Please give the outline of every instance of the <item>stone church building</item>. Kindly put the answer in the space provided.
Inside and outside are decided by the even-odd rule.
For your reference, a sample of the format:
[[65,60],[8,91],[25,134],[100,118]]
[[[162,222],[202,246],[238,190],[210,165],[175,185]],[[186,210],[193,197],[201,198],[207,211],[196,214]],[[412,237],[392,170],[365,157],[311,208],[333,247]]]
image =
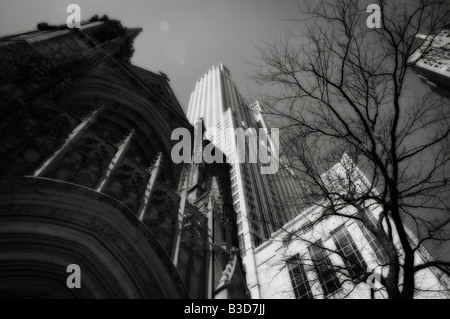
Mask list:
[[[0,295],[4,298],[246,298],[248,294],[237,250],[238,245],[234,210],[231,202],[229,170],[227,163],[173,163],[170,158],[172,146],[171,133],[176,128],[183,127],[193,131],[169,85],[166,74],[150,72],[130,64],[133,48],[133,40],[141,30],[124,28],[119,21],[96,16],[77,29],[40,23],[36,31],[0,38]],[[79,265],[81,288],[68,288],[68,265]]]

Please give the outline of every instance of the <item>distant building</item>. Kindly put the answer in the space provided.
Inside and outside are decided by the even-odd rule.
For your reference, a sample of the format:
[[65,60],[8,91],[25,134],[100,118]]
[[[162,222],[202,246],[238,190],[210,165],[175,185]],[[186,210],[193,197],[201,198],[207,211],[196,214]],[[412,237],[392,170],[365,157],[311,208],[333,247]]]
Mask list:
[[[362,299],[371,298],[371,288],[374,288],[376,298],[387,298],[386,292],[377,280],[376,274],[387,274],[389,267],[386,253],[373,234],[363,223],[355,219],[333,215],[310,227],[304,227],[320,215],[326,205],[326,200],[322,200],[304,210],[293,219],[272,235],[270,239],[255,249],[255,256],[260,293],[261,298],[280,299],[338,299],[351,298]],[[431,267],[416,272],[416,289],[415,298],[450,298],[450,278],[443,272],[436,268]],[[348,170],[347,166],[351,164],[353,172],[361,178],[361,185],[370,185],[363,173],[354,165],[348,155],[344,154],[340,162],[336,164],[327,172],[322,175],[323,180],[331,182],[337,180],[336,176],[345,178]],[[339,212],[343,215],[357,215],[375,225],[382,209],[373,202],[367,201],[360,207],[347,206]],[[415,254],[416,263],[433,259],[423,246]],[[411,242],[417,245],[418,241],[408,229]],[[373,273],[373,277],[367,278],[361,277],[368,273]],[[396,233],[393,240],[399,241]],[[401,246],[398,246],[399,253],[402,254]]]
[[[247,290],[239,256],[235,214],[233,207],[228,164],[198,162],[175,164],[171,159],[171,148],[177,142],[170,139],[174,128],[185,127],[193,134],[194,128],[187,120],[164,74],[158,74],[133,66],[129,61],[133,53],[133,40],[141,30],[124,28],[117,20],[95,17],[77,29],[39,24],[39,30],[0,38],[0,297],[5,298],[246,298]],[[81,288],[68,289],[66,268],[72,264],[79,265],[81,273]]]
[[450,90],[450,24],[437,34],[427,36],[418,34],[417,38],[424,42],[422,46],[410,57],[409,62],[415,62],[414,68],[419,74],[420,78],[433,88],[437,89]]

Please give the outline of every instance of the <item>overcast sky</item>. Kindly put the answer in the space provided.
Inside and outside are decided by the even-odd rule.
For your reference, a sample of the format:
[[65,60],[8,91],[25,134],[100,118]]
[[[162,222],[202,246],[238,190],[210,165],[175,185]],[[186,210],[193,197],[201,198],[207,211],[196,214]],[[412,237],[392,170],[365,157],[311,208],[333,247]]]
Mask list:
[[[140,27],[144,30],[135,41],[135,52],[131,63],[154,72],[162,71],[168,75],[172,87],[183,109],[187,110],[190,94],[193,90],[196,82],[211,66],[223,63],[228,67],[241,94],[251,102],[250,93],[257,93],[258,88],[248,76],[251,72],[250,62],[257,62],[258,53],[255,45],[261,44],[261,39],[268,40],[284,35],[286,31],[293,23],[284,20],[302,17],[296,0],[0,0],[0,36],[9,35],[34,30],[38,22],[47,22],[51,24],[65,24],[68,16],[66,9],[70,3],[77,3],[81,8],[81,19],[89,19],[95,14],[101,15],[106,14],[111,18],[120,20],[125,27]],[[416,76],[413,76],[411,86],[417,90],[425,89]],[[362,10],[371,0],[362,1]]]
[[254,62],[257,54],[254,44],[258,44],[261,38],[267,39],[284,33],[288,23],[281,20],[298,16],[299,12],[296,0],[142,0],[0,0],[0,36],[9,35],[34,30],[39,22],[47,22],[51,24],[64,24],[69,14],[65,10],[70,3],[77,3],[81,8],[81,19],[88,19],[95,14],[101,15],[106,14],[111,18],[119,19],[125,27],[140,27],[144,30],[135,41],[135,53],[131,63],[155,72],[162,71],[169,76],[171,86],[184,110],[188,107],[189,97],[197,80],[212,66],[223,62],[230,70],[233,78],[244,97],[249,98],[248,91],[255,91],[255,85],[247,76],[251,71],[247,61]]

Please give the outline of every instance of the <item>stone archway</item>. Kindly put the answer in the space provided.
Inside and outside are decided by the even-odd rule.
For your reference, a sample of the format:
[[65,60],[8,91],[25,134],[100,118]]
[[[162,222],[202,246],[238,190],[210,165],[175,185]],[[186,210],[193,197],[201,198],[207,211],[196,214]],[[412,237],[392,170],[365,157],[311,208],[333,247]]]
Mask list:
[[[127,207],[112,198],[84,187],[69,183],[42,178],[21,177],[13,179],[0,177],[0,296],[9,298],[187,298],[188,294],[170,258],[150,232]],[[66,271],[68,264],[78,264],[81,269],[81,289],[68,289],[65,281],[69,275]]]

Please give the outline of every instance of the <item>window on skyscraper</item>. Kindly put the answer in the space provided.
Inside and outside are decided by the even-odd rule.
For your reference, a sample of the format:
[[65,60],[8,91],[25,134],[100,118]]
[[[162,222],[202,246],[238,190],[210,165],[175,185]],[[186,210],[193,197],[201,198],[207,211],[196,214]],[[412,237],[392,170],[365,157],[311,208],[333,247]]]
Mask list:
[[336,274],[336,272],[328,256],[328,252],[324,249],[321,239],[314,244],[309,247],[309,252],[311,256],[314,266],[316,272],[323,291],[325,297],[329,296],[341,288],[341,284]]
[[239,222],[237,225],[237,229],[238,233],[242,231],[242,222]]
[[332,234],[333,239],[337,248],[337,251],[342,259],[345,265],[350,278],[357,278],[366,273],[367,265],[346,227],[344,225],[335,230]]
[[[388,262],[387,254],[383,249],[381,245],[372,232],[364,225],[362,221],[356,221],[363,234],[365,238],[368,242],[376,256],[378,260],[382,265]],[[358,213],[360,218],[369,222],[369,225],[375,228],[377,227],[377,220],[374,215],[372,211],[368,208],[363,208],[359,206],[358,209]]]
[[260,231],[260,230],[259,226],[255,223],[252,222],[252,227],[255,232],[259,233]]
[[360,206],[358,206],[358,213],[359,213],[361,218],[367,218],[367,219],[373,227],[376,227],[377,221],[372,211],[368,208],[363,208]]
[[241,257],[244,257],[245,255],[245,245],[243,233],[242,235],[241,233],[238,237],[239,241],[239,249]]
[[382,247],[379,243],[374,234],[369,231],[361,222],[358,222],[358,226],[359,226],[365,238],[369,244],[372,250],[375,254],[380,264],[386,264],[388,261],[387,255],[384,251]]
[[260,237],[259,239],[259,236],[253,233],[252,234],[252,235],[255,247],[257,247],[262,244],[262,241]]
[[313,295],[309,284],[305,270],[299,255],[297,254],[286,261],[287,268],[289,273],[296,300],[297,299],[313,299]]

